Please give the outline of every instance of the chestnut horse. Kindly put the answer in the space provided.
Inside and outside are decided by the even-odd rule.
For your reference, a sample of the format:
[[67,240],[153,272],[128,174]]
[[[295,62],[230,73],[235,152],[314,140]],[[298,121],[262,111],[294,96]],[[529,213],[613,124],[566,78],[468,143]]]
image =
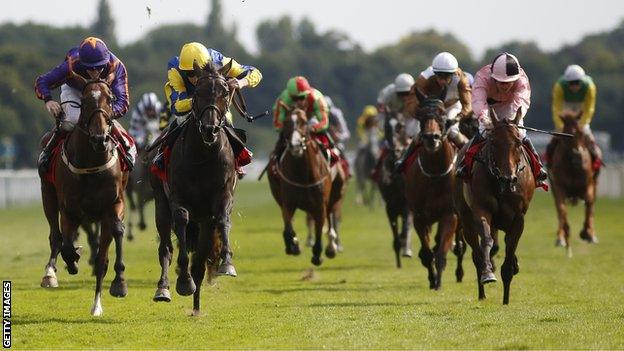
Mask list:
[[591,158],[586,142],[586,138],[578,123],[580,116],[562,118],[564,125],[563,133],[573,134],[574,138],[554,136],[559,139],[549,164],[549,178],[558,215],[558,225],[556,245],[566,247],[570,256],[571,254],[569,238],[570,234],[570,228],[567,218],[566,200],[571,200],[574,205],[579,199],[585,201],[585,221],[579,237],[590,243],[597,243],[597,238],[595,234],[593,225],[594,219],[594,204],[596,197],[596,181]]
[[[167,181],[163,182],[154,174],[150,173],[150,181],[154,192],[156,224],[160,239],[159,254],[161,273],[153,300],[170,302],[168,272],[173,254],[171,235],[172,227],[178,240],[178,276],[176,284],[176,292],[183,296],[193,295],[193,315],[200,315],[200,291],[207,267],[209,281],[216,275],[236,276],[229,239],[233,201],[236,180],[234,151],[228,139],[229,128],[226,124],[226,115],[232,95],[224,76],[210,62],[202,70],[195,62],[194,73],[198,80],[192,100],[192,111],[180,134],[171,147],[170,159],[166,167]],[[193,250],[191,267],[189,272],[189,253]]]
[[412,257],[411,246],[409,232],[411,224],[411,218],[405,195],[405,182],[403,176],[394,171],[394,165],[409,143],[408,137],[406,133],[405,124],[397,118],[396,114],[386,113],[385,140],[390,149],[381,161],[382,162],[377,179],[377,184],[385,204],[386,213],[391,229],[393,238],[392,245],[395,255],[396,268],[402,268],[401,257]]
[[[416,90],[416,95],[419,101],[419,107],[415,113],[415,117],[420,121],[421,129],[419,137],[421,144],[415,154],[416,160],[406,168],[405,177],[406,198],[413,217],[414,227],[419,237],[421,244],[419,255],[422,264],[427,268],[430,288],[437,290],[441,288],[441,277],[446,265],[446,255],[453,244],[458,220],[454,209],[452,192],[455,182],[455,174],[454,169],[457,156],[456,149],[446,135],[444,103],[442,99],[425,97],[420,91]],[[435,247],[431,248],[430,237],[431,225],[438,223],[435,239]]]
[[287,111],[283,126],[282,136],[287,144],[285,151],[280,155],[274,155],[269,163],[268,176],[271,192],[281,209],[284,226],[283,236],[286,254],[291,255],[300,255],[299,243],[292,225],[292,220],[296,209],[300,209],[308,213],[314,221],[314,239],[312,263],[318,267],[322,262],[322,232],[326,218],[328,222],[328,236],[329,242],[325,250],[325,255],[329,258],[335,258],[338,249],[337,238],[337,221],[345,191],[346,177],[339,162],[331,167],[322,150],[311,134],[305,112],[299,109],[293,109],[283,106]]
[[[91,310],[92,315],[99,316],[103,313],[101,298],[102,283],[108,267],[108,250],[112,240],[115,239],[116,257],[114,267],[116,275],[110,286],[110,295],[117,297],[127,296],[127,285],[125,281],[122,244],[124,231],[124,192],[128,178],[128,172],[122,170],[117,149],[111,135],[114,122],[112,108],[113,95],[109,85],[115,76],[110,75],[107,80],[87,80],[74,74],[77,79],[82,79],[81,113],[76,127],[61,147],[61,156],[54,160],[55,180],[54,184],[42,180],[42,198],[45,215],[50,227],[50,244],[53,258],[60,252],[70,274],[77,274],[80,255],[74,243],[78,228],[81,224],[100,221],[101,227],[100,240],[94,267],[96,278],[95,298]],[[52,280],[56,280],[54,264],[46,266],[46,275],[43,279],[42,286],[50,286]]]
[[465,239],[472,248],[472,256],[477,272],[479,300],[485,298],[484,284],[496,281],[490,256],[493,243],[492,234],[498,229],[505,231],[506,255],[501,270],[504,288],[503,304],[509,304],[510,285],[514,275],[519,272],[518,260],[515,254],[519,240],[524,230],[524,217],[527,211],[535,189],[535,179],[532,172],[528,155],[522,144],[522,138],[517,125],[522,117],[521,110],[517,111],[515,118],[511,121],[507,120],[499,121],[494,110],[490,109],[493,127],[482,148],[476,156],[468,182],[456,182],[454,195],[456,207],[462,224]]

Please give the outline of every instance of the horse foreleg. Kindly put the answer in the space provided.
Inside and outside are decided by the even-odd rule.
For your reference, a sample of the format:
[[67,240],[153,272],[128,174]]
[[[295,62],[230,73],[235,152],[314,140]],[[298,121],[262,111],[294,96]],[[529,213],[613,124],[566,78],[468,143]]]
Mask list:
[[421,248],[418,255],[421,260],[422,265],[427,268],[428,272],[428,277],[430,284],[430,289],[435,289],[436,285],[437,275],[435,270],[434,261],[434,257],[433,252],[430,245],[430,236],[431,226],[421,222],[418,218],[414,218],[414,227],[419,237],[421,244]]
[[127,284],[124,277],[125,265],[123,261],[123,237],[124,233],[123,214],[124,202],[120,202],[115,205],[115,213],[109,218],[102,222],[107,222],[107,229],[110,231],[111,235],[115,241],[115,250],[116,254],[114,268],[116,274],[111,284],[109,292],[113,297],[125,297],[127,294]]
[[282,217],[284,226],[283,237],[284,242],[285,246],[285,251],[287,255],[299,255],[301,251],[300,250],[299,243],[292,225],[292,221],[295,211],[295,209],[284,203],[281,206]]
[[411,221],[412,221],[410,213],[409,214],[409,209],[405,206],[401,211],[401,232],[400,236],[401,244],[401,255],[404,257],[411,258],[413,255],[411,247],[411,237],[410,228],[412,224]]
[[438,228],[437,237],[439,240],[436,246],[435,258],[435,262],[437,274],[436,290],[441,287],[442,274],[446,266],[446,256],[452,245],[457,225],[457,217],[455,213],[451,212],[441,218],[438,224]]
[[134,190],[134,186],[132,185],[132,181],[129,181],[127,185],[126,192],[126,198],[129,204],[128,216],[126,217],[127,229],[127,236],[129,241],[132,241],[134,239],[133,230],[134,223],[134,219],[136,215],[136,205],[133,194]]
[[173,250],[173,246],[171,240],[171,212],[169,208],[168,200],[162,190],[155,190],[155,209],[156,225],[159,236],[159,247],[158,251],[159,257],[159,261],[161,268],[161,275],[157,286],[157,290],[153,298],[156,302],[160,301],[169,302],[171,301],[171,297],[169,289],[168,272],[172,260]]
[[558,217],[558,222],[557,237],[555,242],[555,246],[559,246],[568,248],[570,247],[569,236],[570,227],[567,218],[567,210],[565,202],[565,198],[562,193],[562,192],[556,184],[553,184],[553,188],[552,190]]
[[398,215],[390,206],[386,206],[386,213],[388,218],[392,233],[393,237],[393,242],[392,246],[395,253],[396,268],[402,268],[400,255],[401,247],[401,239],[399,234],[398,225]]
[[189,212],[185,208],[177,207],[173,212],[173,223],[174,231],[177,237],[179,246],[179,250],[177,262],[179,270],[178,277],[176,283],[176,291],[183,296],[188,296],[194,293],[196,288],[189,271],[189,258],[187,248],[186,228],[189,222]]
[[61,212],[60,222],[61,224],[62,240],[61,255],[67,266],[69,274],[73,275],[78,273],[78,266],[77,264],[80,258],[79,248],[74,247],[74,243],[79,223],[69,218],[68,214],[64,212]]
[[200,224],[199,238],[196,250],[192,255],[191,264],[191,272],[196,289],[193,295],[193,316],[200,316],[200,298],[201,286],[205,275],[206,265],[208,261],[208,253],[212,248],[212,244],[214,241],[215,227],[209,220]]
[[462,265],[463,257],[465,253],[466,249],[466,243],[463,237],[463,228],[458,225],[456,229],[455,236],[455,243],[453,251],[457,258],[457,266],[455,271],[456,281],[458,282],[462,282],[464,274],[463,266]]
[[230,214],[231,210],[231,200],[230,203],[226,208],[226,212],[218,219],[217,224],[217,229],[220,233],[221,245],[221,249],[220,256],[221,262],[217,270],[217,275],[223,275],[235,277],[237,276],[236,270],[232,262],[232,254],[231,247],[229,241],[229,236],[231,228]]
[[101,316],[103,312],[101,301],[102,295],[101,293],[103,280],[106,274],[108,266],[108,251],[112,238],[112,221],[104,221],[103,220],[99,246],[95,265],[96,285],[94,301],[91,310],[91,314],[94,316]]
[[314,220],[311,215],[307,212],[306,217],[307,234],[306,245],[308,247],[313,247],[314,243]]
[[139,196],[138,210],[139,218],[139,229],[142,231],[146,230],[146,226],[144,210],[146,201],[145,200],[142,196]]
[[483,257],[484,267],[483,265],[479,280],[483,284],[495,282],[497,280],[493,272],[493,269],[490,254],[494,241],[492,235],[490,223],[491,223],[491,215],[482,211],[474,213],[474,218],[476,227],[480,240],[480,252]]
[[585,240],[589,243],[598,243],[598,240],[595,234],[594,229],[594,211],[595,193],[595,189],[593,185],[590,185],[587,190],[585,196],[584,200],[585,204],[585,219],[583,229],[580,234],[581,239]]
[[315,225],[315,243],[312,249],[313,253],[313,256],[311,260],[312,264],[319,267],[322,263],[322,259],[321,255],[322,251],[322,232],[324,224],[324,220],[326,215],[324,205],[322,208],[312,214],[314,219]]
[[328,243],[325,250],[325,255],[330,259],[335,257],[337,252],[337,243],[336,245],[337,237],[337,231],[335,230],[336,222],[336,218],[334,213],[332,209],[328,209],[327,212],[328,230],[327,234],[328,238]]
[[515,254],[519,240],[522,234],[524,227],[524,219],[521,215],[515,222],[510,232],[505,235],[506,250],[505,259],[501,268],[501,274],[504,286],[503,304],[508,304],[509,302],[510,287],[513,276],[519,272],[519,267],[516,255]]
[[40,285],[45,288],[53,288],[58,287],[58,282],[56,274],[56,261],[62,245],[62,235],[59,226],[58,203],[55,189],[53,185],[42,180],[41,185],[42,199],[44,212],[49,226],[49,235],[50,255],[49,260],[45,267],[45,273]]

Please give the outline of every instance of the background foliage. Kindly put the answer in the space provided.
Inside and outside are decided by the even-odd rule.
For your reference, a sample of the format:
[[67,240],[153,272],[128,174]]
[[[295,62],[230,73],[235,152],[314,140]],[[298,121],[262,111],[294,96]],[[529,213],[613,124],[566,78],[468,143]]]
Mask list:
[[[161,95],[166,77],[166,63],[186,41],[199,41],[245,63],[259,67],[265,76],[260,86],[245,93],[252,112],[259,112],[270,107],[289,77],[298,74],[307,76],[313,85],[332,98],[344,111],[352,127],[363,106],[374,101],[379,90],[399,73],[405,71],[415,75],[427,67],[435,53],[446,50],[455,54],[463,68],[473,73],[500,51],[506,50],[516,54],[530,77],[533,91],[532,108],[526,124],[547,129],[552,127],[550,112],[550,92],[552,85],[568,64],[579,63],[593,77],[598,87],[597,116],[592,126],[596,130],[624,130],[624,120],[620,115],[624,105],[624,22],[611,31],[587,36],[577,43],[553,52],[543,52],[534,42],[513,42],[488,50],[483,58],[472,57],[467,46],[451,34],[431,30],[406,34],[395,43],[366,52],[346,34],[336,31],[319,32],[309,19],[296,21],[287,16],[267,20],[256,26],[258,53],[252,55],[238,42],[236,25],[224,26],[220,0],[211,0],[211,10],[203,26],[188,24],[165,25],[146,33],[144,37],[131,44],[119,47],[114,32],[114,22],[106,0],[100,0],[97,17],[89,28],[77,27],[60,28],[30,23],[19,25],[8,23],[0,25],[0,137],[12,136],[18,147],[17,167],[32,167],[36,159],[39,138],[52,124],[51,118],[46,114],[42,103],[35,98],[32,86],[35,78],[61,62],[66,52],[88,35],[102,36],[128,68],[132,102],[145,91],[155,91]],[[236,122],[251,131],[251,144],[257,154],[267,154],[274,138],[268,117],[250,126],[244,126],[242,121]],[[624,139],[613,139],[613,147],[624,150]]]

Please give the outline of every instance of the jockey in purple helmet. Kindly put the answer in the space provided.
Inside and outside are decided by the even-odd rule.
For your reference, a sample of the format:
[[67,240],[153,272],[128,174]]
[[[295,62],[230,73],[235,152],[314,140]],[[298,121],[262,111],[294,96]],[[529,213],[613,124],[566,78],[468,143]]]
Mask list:
[[[112,111],[115,119],[122,117],[127,112],[129,105],[128,84],[125,66],[114,54],[110,52],[105,43],[101,39],[93,37],[88,37],[82,41],[80,45],[69,50],[64,61],[50,71],[38,77],[35,82],[35,89],[37,97],[45,102],[46,109],[53,117],[60,119],[60,128],[55,128],[52,136],[39,157],[39,170],[45,172],[49,164],[51,152],[63,135],[73,129],[80,116],[80,107],[70,104],[66,104],[62,106],[52,99],[51,90],[60,87],[60,102],[71,101],[80,102],[82,93],[79,81],[71,75],[76,74],[88,79],[105,79],[110,73],[114,74],[114,79],[110,86],[114,96]],[[118,123],[114,123],[114,128],[122,128]],[[132,166],[132,159],[128,159],[130,168]],[[120,141],[123,146],[130,147],[125,143]],[[116,130],[112,135],[119,135]]]

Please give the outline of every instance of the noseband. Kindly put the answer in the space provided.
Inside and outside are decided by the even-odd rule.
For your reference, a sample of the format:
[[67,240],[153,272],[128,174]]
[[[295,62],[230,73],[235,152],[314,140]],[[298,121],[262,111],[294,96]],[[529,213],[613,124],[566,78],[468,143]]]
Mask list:
[[[487,164],[488,169],[491,175],[494,176],[498,184],[500,192],[515,192],[517,188],[518,179],[518,175],[525,170],[525,165],[520,162],[516,163],[515,176],[505,176],[497,165],[495,160],[493,156],[493,138],[492,133],[488,139],[488,146],[489,150],[487,153],[488,157]],[[512,128],[515,126],[512,124],[503,124],[495,127],[494,129],[505,128],[503,127]],[[522,148],[523,148],[522,143],[517,147],[524,155]]]

